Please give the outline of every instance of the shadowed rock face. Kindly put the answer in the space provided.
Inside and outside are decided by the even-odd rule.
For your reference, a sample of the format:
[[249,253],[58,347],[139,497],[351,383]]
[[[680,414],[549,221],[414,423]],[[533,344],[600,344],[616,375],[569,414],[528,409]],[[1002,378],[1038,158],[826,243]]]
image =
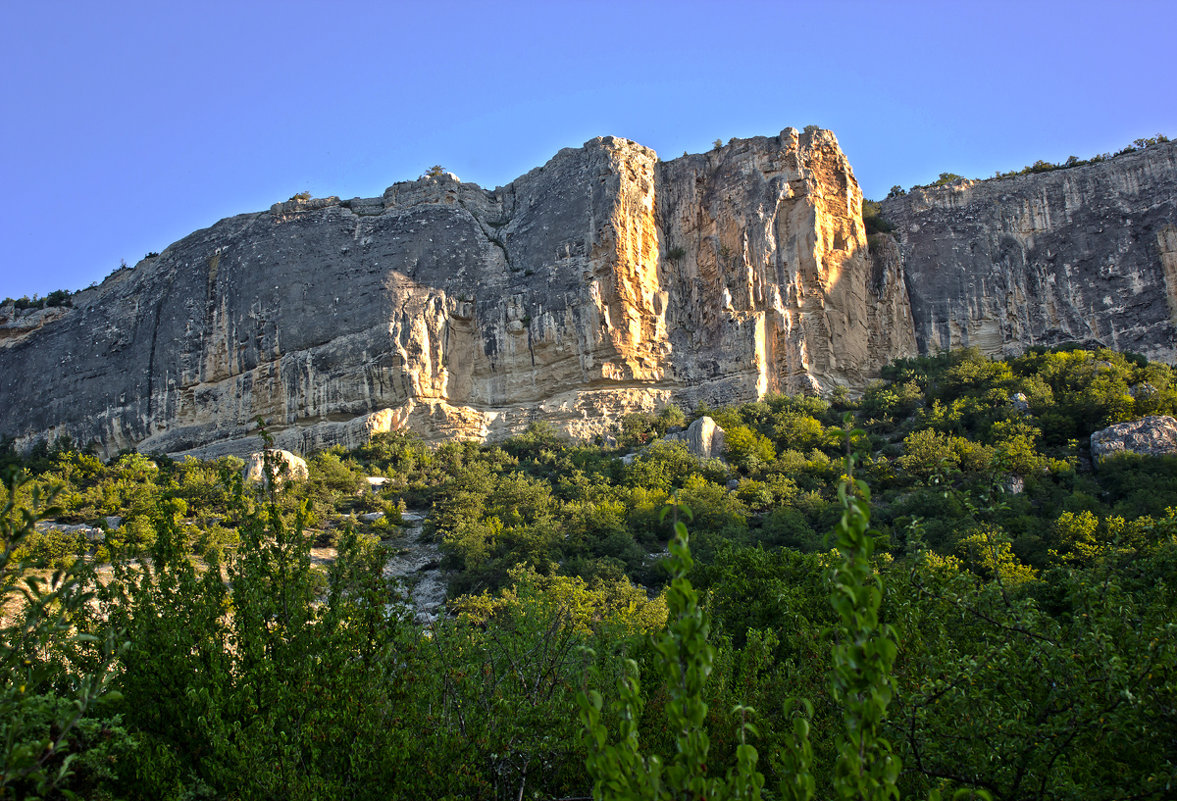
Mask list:
[[[219,222],[74,298],[74,308],[25,326],[0,323],[2,433],[27,443],[45,434],[99,441],[107,454],[132,445],[146,451],[243,454],[258,449],[252,421],[264,417],[277,446],[297,451],[334,443],[356,444],[375,432],[408,426],[429,436],[488,437],[519,429],[540,416],[576,437],[601,433],[622,414],[678,401],[686,406],[751,399],[769,391],[817,390],[861,382],[891,356],[914,349],[910,327],[872,341],[876,296],[866,253],[857,183],[832,133],[787,129],[781,136],[737,141],[711,153],[660,163],[653,152],[626,139],[602,138],[568,150],[507,186],[490,192],[446,174],[394,185],[379,199],[293,201]],[[901,281],[893,280],[888,301],[907,309]]]
[[921,189],[883,202],[883,215],[895,224],[921,352],[974,345],[991,354],[1020,352],[1030,345],[1096,341],[1112,348],[1172,362],[1177,352],[1177,143],[1157,145],[1096,164],[1039,174]]
[[259,450],[253,420],[265,418],[276,447],[298,452],[332,444],[357,445],[376,432],[408,427],[432,438],[501,436],[542,418],[576,438],[604,433],[621,415],[670,403],[724,405],[774,392],[825,391],[838,386],[861,387],[892,357],[974,343],[995,352],[1066,339],[1089,339],[1171,360],[1177,281],[1174,146],[1158,147],[1089,167],[980,184],[918,191],[885,204],[883,213],[899,226],[899,242],[882,236],[868,255],[858,185],[831,132],[787,129],[778,136],[738,140],[711,152],[660,163],[652,151],[625,139],[597,138],[492,192],[443,174],[393,185],[379,198],[296,200],[222,221],[72,297],[74,307],[24,313],[0,307],[0,433],[25,446],[44,436],[98,442],[107,455],[124,448],[210,456]]

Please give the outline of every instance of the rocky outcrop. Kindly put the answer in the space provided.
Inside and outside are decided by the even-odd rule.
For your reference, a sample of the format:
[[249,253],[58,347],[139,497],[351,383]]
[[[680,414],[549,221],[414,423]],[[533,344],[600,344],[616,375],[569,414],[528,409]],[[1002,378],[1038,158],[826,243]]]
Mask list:
[[1177,455],[1177,419],[1166,415],[1153,415],[1138,420],[1116,424],[1092,434],[1090,438],[1092,457],[1096,464],[1108,458],[1124,454],[1132,454],[1150,456]]
[[80,524],[68,524],[47,520],[36,521],[35,531],[45,534],[57,534],[72,538],[82,536],[91,542],[101,542],[105,540],[106,532],[101,528]]
[[894,325],[893,309],[908,309],[905,285],[893,270],[879,277],[868,253],[861,213],[862,197],[849,165],[832,135],[824,131],[786,129],[778,139],[734,140],[718,151],[674,160],[663,166],[658,219],[665,229],[667,284],[678,290],[670,295],[667,319],[674,353],[691,353],[680,380],[689,386],[703,385],[705,390],[686,400],[726,403],[772,392],[824,391],[839,386],[862,386],[882,363],[916,350],[911,323]]
[[11,339],[19,339],[64,316],[69,312],[67,307],[52,307],[41,309],[33,309],[22,311],[17,310],[14,303],[10,302],[0,305],[0,347],[4,346],[5,341]]
[[752,399],[770,391],[810,391],[860,384],[894,355],[915,351],[912,327],[894,323],[907,307],[906,290],[896,275],[879,276],[867,253],[858,185],[830,132],[786,129],[780,136],[733,141],[719,150],[665,162],[634,141],[605,137],[565,151],[511,184],[489,191],[446,174],[393,185],[380,198],[295,200],[219,222],[71,299],[75,307],[30,325],[12,324],[0,339],[0,432],[23,443],[65,434],[111,453],[123,448],[203,455],[246,454],[261,447],[252,421],[263,417],[277,447],[301,452],[331,444],[356,445],[377,432],[409,427],[431,438],[498,436],[543,418],[574,437],[604,433],[620,416],[677,402],[687,407]]
[[883,216],[896,226],[917,340],[923,352],[973,345],[990,354],[1019,352],[1032,345],[1090,342],[1171,362],[1177,355],[1177,145],[1169,142],[1086,166],[979,182],[961,181],[946,186],[920,188],[882,203]]
[[276,486],[286,481],[306,481],[309,477],[309,470],[306,461],[291,452],[280,449],[271,449],[251,454],[246,462],[243,472],[243,479],[247,482],[268,485],[270,475],[272,475]]
[[403,582],[407,600],[413,608],[416,622],[427,625],[435,621],[441,612],[447,596],[447,579],[440,567],[443,557],[439,543],[422,535],[425,513],[408,511],[402,514],[403,529],[398,536],[384,543],[390,546],[391,556],[384,569],[384,576]]
[[673,442],[682,442],[692,454],[702,459],[717,458],[722,458],[726,447],[725,431],[709,416],[702,416],[691,423],[685,430],[667,434],[663,439]]

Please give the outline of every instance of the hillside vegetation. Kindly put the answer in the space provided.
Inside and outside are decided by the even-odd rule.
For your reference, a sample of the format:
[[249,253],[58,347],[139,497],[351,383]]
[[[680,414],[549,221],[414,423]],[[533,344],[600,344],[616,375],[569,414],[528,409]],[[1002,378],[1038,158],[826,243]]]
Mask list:
[[[879,792],[986,794],[993,799],[1169,798],[1177,783],[1177,457],[1123,457],[1092,467],[1087,437],[1109,423],[1177,412],[1174,369],[1111,351],[1063,350],[992,361],[971,350],[893,363],[861,398],[774,397],[736,407],[629,416],[620,427],[617,448],[564,441],[542,424],[502,443],[429,446],[405,434],[380,435],[364,448],[311,455],[309,480],[269,492],[242,485],[240,459],[205,462],[126,454],[105,464],[66,441],[5,457],[2,668],[0,797],[169,798],[579,798],[612,796],[601,771],[641,768],[603,747],[618,731],[675,770],[687,752],[710,778],[761,775],[765,797],[865,797],[848,778],[846,737],[878,745]],[[406,509],[428,511],[424,534],[439,544],[450,585],[449,613],[427,627],[416,622],[382,568]],[[702,461],[660,436],[706,413],[727,432],[727,461]],[[33,530],[33,515],[110,528],[101,544],[70,532]],[[666,506],[679,508],[690,542],[675,545]],[[697,681],[678,686],[668,664],[693,665]],[[326,568],[310,560],[315,543],[338,549]],[[845,482],[849,454],[870,495]],[[369,491],[368,475],[391,479],[379,492]],[[850,514],[858,502],[874,528]]]

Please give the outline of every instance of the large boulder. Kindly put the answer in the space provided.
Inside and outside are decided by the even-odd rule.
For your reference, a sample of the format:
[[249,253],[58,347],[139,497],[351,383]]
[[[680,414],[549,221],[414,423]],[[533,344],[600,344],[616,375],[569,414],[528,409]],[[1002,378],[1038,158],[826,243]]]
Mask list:
[[264,484],[268,484],[265,467],[265,462],[268,457],[276,478],[276,484],[281,485],[285,480],[304,481],[309,478],[309,472],[306,461],[289,451],[278,449],[272,449],[251,454],[245,466],[243,475],[246,482],[260,482]]
[[1096,464],[1107,458],[1124,453],[1144,455],[1177,455],[1177,419],[1171,416],[1153,415],[1139,420],[1115,424],[1092,434],[1090,439],[1092,456]]
[[53,521],[38,521],[35,525],[36,531],[47,534],[56,533],[71,536],[83,535],[88,540],[92,542],[102,542],[105,538],[105,532],[101,528],[80,524],[66,524]]
[[725,451],[726,443],[724,430],[709,416],[703,416],[690,424],[685,431],[668,434],[663,438],[669,441],[679,441],[685,443],[689,451],[700,458],[721,458]]

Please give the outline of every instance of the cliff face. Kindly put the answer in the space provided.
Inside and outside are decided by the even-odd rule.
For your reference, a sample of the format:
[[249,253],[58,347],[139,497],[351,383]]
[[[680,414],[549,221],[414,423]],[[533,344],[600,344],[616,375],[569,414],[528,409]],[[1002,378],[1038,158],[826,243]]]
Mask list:
[[737,140],[711,152],[660,163],[652,151],[625,139],[598,138],[491,192],[446,174],[393,185],[380,198],[293,201],[218,222],[73,298],[73,306],[26,313],[0,307],[0,433],[24,445],[65,434],[113,453],[123,448],[208,455],[257,449],[254,420],[263,417],[278,446],[298,452],[336,443],[356,445],[375,432],[407,427],[430,437],[497,437],[542,418],[577,438],[603,433],[624,414],[670,403],[718,405],[780,393],[862,386],[892,358],[965,345],[1012,353],[1033,344],[1091,340],[1172,362],[1177,340],[1177,145],[1160,145],[1098,164],[1030,176],[917,190],[883,204],[883,215],[897,225],[896,238],[876,237],[868,253],[858,185],[832,133],[787,129],[779,136]]
[[[896,274],[879,280],[868,253],[861,213],[862,196],[849,166],[832,135],[825,132],[799,135],[789,128],[777,139],[736,140],[720,151],[678,159],[663,165],[659,215],[671,253],[665,261],[668,284],[674,287],[670,318],[676,352],[686,354],[684,379],[709,401],[729,402],[768,392],[822,391],[838,386],[861,386],[870,374],[896,355],[914,353],[915,345],[905,288]],[[902,309],[898,326],[887,325],[895,308]]]
[[74,306],[34,319],[0,311],[0,432],[25,444],[44,435],[99,441],[107,454],[132,445],[146,451],[217,453],[255,449],[252,420],[261,415],[280,446],[299,451],[334,443],[355,444],[376,431],[408,426],[429,436],[487,437],[517,429],[540,417],[579,437],[605,431],[621,414],[670,402],[719,404],[764,394],[860,383],[890,357],[915,349],[911,325],[890,325],[908,306],[898,275],[881,281],[866,252],[858,187],[832,133],[786,129],[780,137],[739,140],[711,153],[660,163],[653,152],[627,140],[603,138],[566,151],[506,187],[488,191],[446,175],[393,185],[378,199],[295,201],[221,221],[73,298]]
[[1031,345],[1095,340],[1109,347],[1172,362],[1177,353],[1177,143],[1168,143],[1087,166],[1011,178],[920,189],[883,202],[883,216],[895,224],[920,350],[929,351],[974,345],[989,353],[1018,352]]

